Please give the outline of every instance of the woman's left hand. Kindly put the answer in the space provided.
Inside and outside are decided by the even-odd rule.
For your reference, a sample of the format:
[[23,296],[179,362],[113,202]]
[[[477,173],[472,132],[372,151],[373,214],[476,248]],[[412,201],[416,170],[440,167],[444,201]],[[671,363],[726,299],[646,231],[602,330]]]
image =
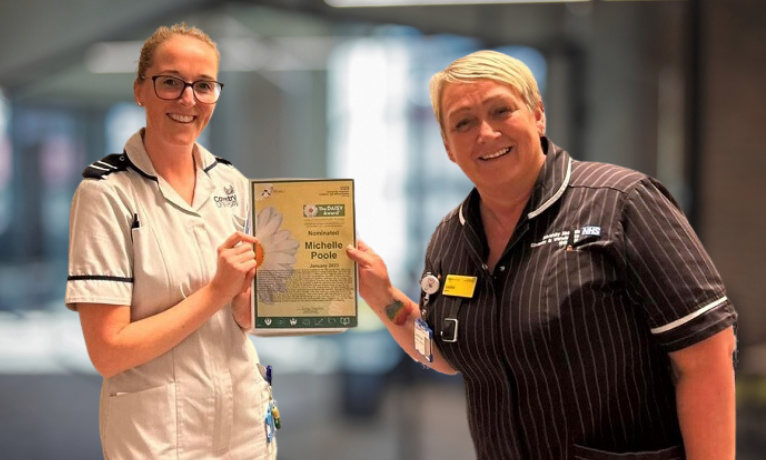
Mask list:
[[232,313],[235,320],[242,329],[248,330],[255,326],[252,324],[251,305],[252,282],[257,268],[254,268],[248,272],[245,278],[242,291],[233,297],[232,302]]

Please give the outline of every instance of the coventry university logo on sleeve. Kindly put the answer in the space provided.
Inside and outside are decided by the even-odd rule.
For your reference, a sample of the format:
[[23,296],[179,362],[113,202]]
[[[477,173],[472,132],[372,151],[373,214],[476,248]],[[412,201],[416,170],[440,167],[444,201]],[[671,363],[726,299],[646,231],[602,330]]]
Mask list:
[[228,186],[224,186],[223,189],[224,195],[214,195],[213,199],[217,207],[221,208],[228,207],[236,207],[238,204],[238,199],[233,185],[229,184]]

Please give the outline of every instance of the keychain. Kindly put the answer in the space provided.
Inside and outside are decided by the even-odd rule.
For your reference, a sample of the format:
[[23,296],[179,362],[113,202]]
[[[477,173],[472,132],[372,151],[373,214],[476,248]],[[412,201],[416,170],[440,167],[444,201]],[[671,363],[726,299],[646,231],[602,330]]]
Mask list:
[[265,420],[267,442],[270,443],[275,435],[275,431],[281,428],[281,420],[279,411],[277,405],[277,401],[273,398],[272,391],[272,369],[270,365],[265,367],[258,363],[258,368],[261,374],[268,384],[269,398],[269,403],[266,411]]
[[438,291],[440,283],[437,277],[428,272],[420,282],[424,295],[420,311],[421,317],[415,320],[414,325],[414,347],[419,354],[428,362],[433,362],[432,344],[433,336],[433,332],[427,323],[430,296],[436,294]]

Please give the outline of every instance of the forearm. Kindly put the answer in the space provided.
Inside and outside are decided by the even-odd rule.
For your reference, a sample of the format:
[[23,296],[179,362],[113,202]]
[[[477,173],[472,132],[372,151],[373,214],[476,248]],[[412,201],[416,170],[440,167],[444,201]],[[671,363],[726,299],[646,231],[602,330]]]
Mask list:
[[372,309],[382,321],[401,348],[413,359],[437,371],[447,374],[456,374],[456,370],[441,356],[437,346],[432,346],[433,362],[427,362],[423,356],[415,349],[414,340],[414,322],[420,315],[418,305],[396,288],[391,287],[385,295],[375,299],[365,299]]
[[681,375],[676,385],[676,394],[679,420],[688,460],[723,460],[735,458],[735,396],[733,370],[729,365],[728,369],[720,369],[710,370],[702,375]]
[[206,285],[179,303],[158,314],[133,322],[129,322],[112,334],[92,334],[94,343],[88,344],[91,358],[98,371],[105,377],[111,377],[124,371],[146,363],[169,351],[201,326],[226,304],[225,297],[216,294],[210,285]]
[[235,298],[232,302],[232,314],[236,322],[243,331],[249,331],[253,326],[251,304],[251,300],[249,296],[245,299],[241,299]]
[[705,340],[687,349],[670,354],[677,377],[676,389],[677,410],[686,453],[688,460],[731,460],[735,458],[735,386],[732,356],[735,345],[735,340],[730,327]]

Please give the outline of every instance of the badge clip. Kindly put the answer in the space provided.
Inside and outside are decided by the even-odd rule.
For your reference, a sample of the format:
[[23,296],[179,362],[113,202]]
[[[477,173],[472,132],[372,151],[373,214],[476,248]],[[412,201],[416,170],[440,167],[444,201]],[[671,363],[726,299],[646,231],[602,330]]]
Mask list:
[[455,318],[445,318],[443,321],[443,325],[442,329],[440,333],[443,341],[447,343],[453,343],[457,342],[459,321]]

